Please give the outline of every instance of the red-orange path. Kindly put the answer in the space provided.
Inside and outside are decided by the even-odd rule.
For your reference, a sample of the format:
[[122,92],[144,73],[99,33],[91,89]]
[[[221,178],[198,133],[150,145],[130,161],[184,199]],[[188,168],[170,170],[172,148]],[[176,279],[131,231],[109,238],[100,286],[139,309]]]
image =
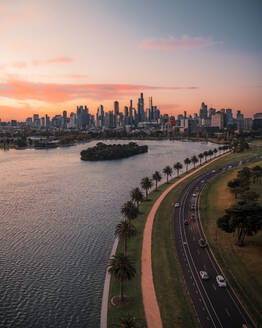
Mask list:
[[152,229],[155,216],[160,204],[169,192],[176,186],[189,177],[218,159],[229,154],[229,153],[222,155],[203,165],[189,173],[185,176],[177,181],[164,191],[161,195],[155,202],[147,218],[146,224],[144,230],[143,236],[142,253],[141,263],[142,279],[141,286],[142,284],[142,290],[144,309],[148,328],[162,328],[162,322],[159,308],[155,292],[153,280],[152,265],[151,253],[152,239]]

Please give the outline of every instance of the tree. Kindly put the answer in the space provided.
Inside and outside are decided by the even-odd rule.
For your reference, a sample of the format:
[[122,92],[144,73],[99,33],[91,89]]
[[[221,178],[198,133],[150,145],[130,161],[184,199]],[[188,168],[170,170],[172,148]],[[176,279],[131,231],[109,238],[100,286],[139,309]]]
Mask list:
[[137,187],[138,188],[134,188],[130,193],[131,199],[134,203],[136,203],[137,210],[139,208],[139,204],[143,201],[143,194],[139,188]]
[[217,220],[217,226],[222,230],[228,233],[236,232],[236,244],[240,246],[244,246],[244,241],[246,236],[252,236],[258,232],[262,227],[262,208],[259,204],[252,202],[247,203],[242,201],[235,205],[225,211],[227,213],[222,217]]
[[227,186],[229,187],[231,192],[235,195],[235,198],[237,198],[238,194],[240,194],[249,190],[249,180],[245,179],[236,178],[228,182]]
[[217,152],[218,152],[217,148],[215,148],[214,147],[213,152],[215,155],[215,157]]
[[160,182],[162,178],[162,177],[159,171],[155,171],[153,175],[152,174],[152,179],[155,180],[156,186],[155,190],[157,190],[157,186],[158,182]]
[[146,328],[146,326],[142,320],[141,319],[137,319],[134,315],[127,314],[127,316],[124,316],[120,317],[119,322],[119,324],[115,324],[114,323],[113,328]]
[[192,156],[191,161],[193,164],[195,169],[195,165],[198,161],[198,158],[194,155],[195,156]]
[[188,158],[187,157],[184,161],[184,162],[186,166],[186,171],[188,171],[188,166],[191,162],[192,161]]
[[141,181],[140,186],[141,184],[141,188],[145,190],[146,196],[146,200],[148,197],[148,192],[152,187],[152,180],[148,177],[144,177]]
[[253,183],[257,182],[258,184],[259,179],[262,175],[262,168],[260,166],[256,166],[252,168]]
[[133,225],[128,221],[121,221],[116,227],[115,232],[115,236],[118,236],[120,240],[123,240],[124,248],[124,255],[126,254],[127,242],[128,239],[130,239],[136,235],[137,231],[134,225]]
[[254,191],[248,191],[244,192],[240,194],[240,198],[244,201],[248,201],[246,202],[253,201],[257,201],[259,199],[260,195]]
[[108,267],[108,271],[115,279],[119,281],[120,285],[120,292],[119,299],[122,304],[124,301],[123,282],[131,279],[135,277],[136,271],[135,267],[133,266],[133,262],[130,256],[124,255],[123,253],[119,253],[119,254],[112,256],[109,261]]
[[213,151],[211,149],[208,151],[208,155],[210,158],[210,160],[213,154]]
[[201,153],[198,155],[200,162],[200,166],[202,163],[201,162],[204,156],[203,153]]
[[174,168],[177,172],[177,176],[179,176],[179,172],[181,168],[182,170],[183,166],[180,162],[176,162],[178,163],[175,163],[173,167],[174,167]]
[[208,151],[204,151],[203,156],[204,154],[205,162],[206,162],[208,155]]
[[121,211],[122,215],[124,215],[126,219],[130,221],[130,220],[134,219],[138,216],[138,212],[139,213],[137,208],[132,201],[127,201],[129,202],[124,203],[123,207],[122,205]]
[[167,181],[166,183],[168,183],[168,177],[172,175],[172,168],[170,166],[166,166],[163,170],[163,173],[166,175]]

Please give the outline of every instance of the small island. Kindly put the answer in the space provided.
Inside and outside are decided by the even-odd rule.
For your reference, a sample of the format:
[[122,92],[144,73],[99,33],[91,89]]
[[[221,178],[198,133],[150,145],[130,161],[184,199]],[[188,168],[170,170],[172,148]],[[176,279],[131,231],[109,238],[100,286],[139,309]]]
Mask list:
[[148,152],[148,147],[149,146],[145,145],[140,146],[133,142],[131,142],[127,144],[118,144],[108,145],[101,142],[98,142],[95,147],[91,147],[85,150],[81,151],[80,156],[81,154],[81,160],[88,161],[92,161],[113,160],[120,159],[129,157],[147,152]]

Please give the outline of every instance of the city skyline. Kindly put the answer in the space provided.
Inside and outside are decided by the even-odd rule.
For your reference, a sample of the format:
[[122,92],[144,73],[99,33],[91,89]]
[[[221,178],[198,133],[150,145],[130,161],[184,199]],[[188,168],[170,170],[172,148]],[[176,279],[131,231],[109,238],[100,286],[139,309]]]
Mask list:
[[177,115],[185,110],[192,114],[197,111],[202,101],[216,108],[231,108],[235,111],[241,110],[248,118],[261,111],[262,98],[261,93],[262,83],[261,78],[262,74],[261,61],[262,57],[261,26],[260,16],[262,5],[260,1],[245,1],[217,2],[203,1],[196,3],[192,1],[175,2],[167,0],[163,5],[156,1],[133,2],[121,1],[65,1],[62,6],[49,0],[36,2],[16,0],[0,4],[0,34],[1,38],[0,81],[0,116],[2,120],[23,119],[36,113],[53,115],[64,110],[70,111],[80,104],[87,104],[91,113],[95,114],[97,107],[102,103],[106,110],[113,110],[113,101],[119,100],[121,109],[140,92],[149,93],[159,106],[162,112]]

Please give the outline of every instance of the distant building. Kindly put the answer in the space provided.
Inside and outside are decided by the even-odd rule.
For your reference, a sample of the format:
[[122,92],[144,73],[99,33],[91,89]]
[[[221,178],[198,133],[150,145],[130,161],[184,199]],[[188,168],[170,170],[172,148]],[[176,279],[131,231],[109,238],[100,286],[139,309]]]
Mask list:
[[221,130],[224,128],[224,113],[223,113],[219,111],[217,112],[213,115],[212,114],[211,121],[211,127],[218,127],[220,131]]

